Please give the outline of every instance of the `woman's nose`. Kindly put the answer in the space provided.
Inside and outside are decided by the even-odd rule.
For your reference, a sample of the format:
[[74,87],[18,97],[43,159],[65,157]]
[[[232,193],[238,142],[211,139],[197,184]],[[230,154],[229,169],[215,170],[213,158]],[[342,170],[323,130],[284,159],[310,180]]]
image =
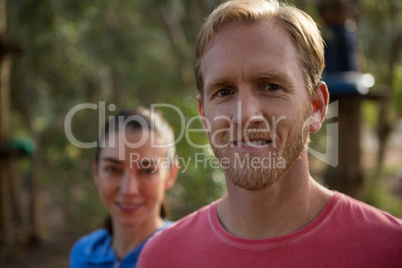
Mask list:
[[133,171],[129,170],[122,181],[120,189],[121,192],[126,195],[133,195],[138,193],[139,191],[139,183],[137,178],[134,177],[136,176]]

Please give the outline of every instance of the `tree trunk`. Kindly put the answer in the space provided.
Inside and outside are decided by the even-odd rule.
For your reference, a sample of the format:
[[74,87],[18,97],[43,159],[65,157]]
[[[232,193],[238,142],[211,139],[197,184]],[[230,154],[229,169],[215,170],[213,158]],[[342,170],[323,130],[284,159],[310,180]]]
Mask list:
[[377,164],[376,171],[377,175],[380,175],[382,170],[386,148],[387,143],[389,136],[392,132],[394,128],[395,124],[390,116],[390,112],[391,100],[395,91],[394,86],[395,70],[399,57],[400,59],[402,33],[400,17],[398,14],[400,14],[400,8],[396,0],[390,1],[389,12],[391,18],[393,22],[392,25],[393,29],[392,30],[393,35],[391,38],[391,44],[388,63],[388,75],[386,83],[389,87],[387,86],[388,92],[386,92],[389,97],[381,101],[380,104],[378,120],[378,127],[377,131],[379,139],[379,147],[377,155]]
[[9,149],[10,131],[10,92],[9,88],[10,70],[10,59],[7,54],[7,50],[4,44],[6,29],[6,0],[0,0],[0,80],[0,151],[1,149],[0,158],[0,241],[1,245],[6,245],[10,243],[12,238],[11,235],[10,212],[10,153]]

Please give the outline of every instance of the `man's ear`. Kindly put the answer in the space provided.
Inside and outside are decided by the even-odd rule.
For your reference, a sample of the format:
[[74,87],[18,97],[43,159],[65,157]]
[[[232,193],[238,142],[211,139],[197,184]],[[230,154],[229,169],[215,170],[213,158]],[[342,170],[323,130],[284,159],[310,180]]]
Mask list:
[[175,160],[173,166],[169,172],[169,176],[165,184],[165,190],[168,190],[172,188],[176,180],[179,169],[179,165],[178,160]]
[[92,166],[92,172],[93,180],[96,186],[97,184],[97,187],[99,182],[98,171],[98,163],[95,162],[97,161],[93,161]]
[[322,82],[319,82],[314,92],[312,101],[311,106],[312,104],[311,123],[309,129],[310,133],[315,133],[319,131],[325,118],[326,113],[327,111],[329,99],[329,93],[327,87],[325,83],[321,81]]
[[201,122],[203,126],[204,130],[207,130],[208,128],[206,124],[205,113],[204,114],[203,102],[201,98],[201,96],[199,93],[197,96],[198,110]]

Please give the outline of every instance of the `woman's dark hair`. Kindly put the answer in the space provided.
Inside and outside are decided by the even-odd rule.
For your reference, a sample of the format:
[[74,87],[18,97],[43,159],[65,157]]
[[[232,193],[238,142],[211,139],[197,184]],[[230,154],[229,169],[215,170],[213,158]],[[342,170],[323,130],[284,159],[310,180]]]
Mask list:
[[[100,140],[98,142],[95,154],[95,161],[97,165],[99,164],[101,151],[111,132],[125,131],[126,129],[135,130],[141,130],[146,129],[153,132],[157,137],[162,138],[167,147],[167,152],[170,163],[170,167],[173,167],[174,163],[175,150],[174,133],[171,127],[163,117],[162,113],[158,111],[152,111],[143,107],[129,110],[123,110],[109,120],[106,124],[100,136]],[[169,213],[166,199],[164,197],[161,207],[160,216],[164,219],[168,217]],[[109,214],[104,221],[103,227],[111,234],[113,233],[111,216]]]
[[[146,129],[154,132],[158,137],[163,138],[165,144],[168,150],[168,158],[172,166],[175,152],[174,137],[174,133],[172,128],[164,118],[160,111],[152,111],[143,107],[129,110],[122,110],[108,121],[105,126],[98,142],[95,154],[95,161],[98,165],[101,150],[109,136],[110,132],[117,132],[128,129],[135,130],[141,130]],[[172,144],[169,147],[168,144]]]

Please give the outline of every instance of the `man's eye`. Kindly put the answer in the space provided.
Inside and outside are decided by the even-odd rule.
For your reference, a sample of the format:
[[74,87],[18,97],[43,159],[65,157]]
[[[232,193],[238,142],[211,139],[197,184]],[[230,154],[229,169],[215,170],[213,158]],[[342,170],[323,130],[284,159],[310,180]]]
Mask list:
[[280,86],[276,84],[269,84],[265,86],[265,89],[269,91],[275,91],[280,89]]
[[231,91],[228,89],[222,89],[218,91],[217,95],[223,97],[221,96],[226,96],[231,94]]

